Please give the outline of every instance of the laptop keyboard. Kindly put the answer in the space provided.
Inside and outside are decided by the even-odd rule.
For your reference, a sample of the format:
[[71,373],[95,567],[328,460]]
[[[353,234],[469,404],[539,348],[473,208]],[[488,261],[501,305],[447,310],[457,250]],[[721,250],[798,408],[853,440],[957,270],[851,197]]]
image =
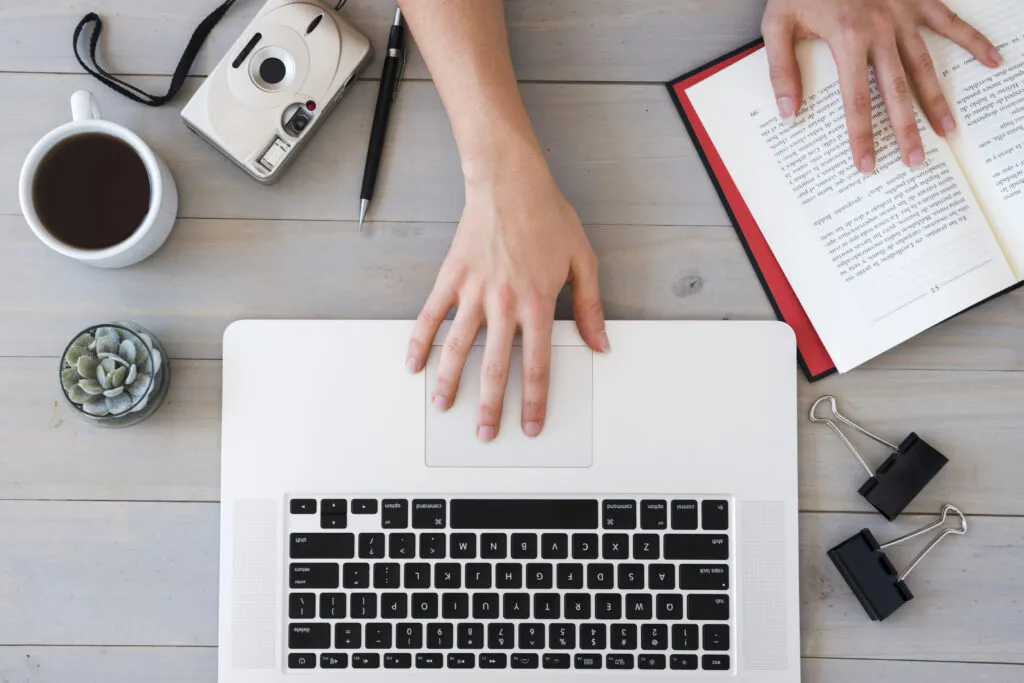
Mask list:
[[728,500],[669,497],[418,498],[420,497],[306,497],[289,499],[287,590],[287,669],[462,669],[696,671],[729,671],[735,643],[731,605],[730,518]]

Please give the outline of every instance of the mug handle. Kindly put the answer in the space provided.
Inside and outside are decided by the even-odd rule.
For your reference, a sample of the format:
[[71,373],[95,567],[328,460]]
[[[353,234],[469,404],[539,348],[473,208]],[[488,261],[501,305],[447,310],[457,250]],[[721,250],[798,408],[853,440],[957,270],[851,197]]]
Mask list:
[[98,104],[91,92],[84,90],[79,90],[74,93],[71,98],[71,104],[72,120],[77,122],[92,119],[101,119],[101,113]]

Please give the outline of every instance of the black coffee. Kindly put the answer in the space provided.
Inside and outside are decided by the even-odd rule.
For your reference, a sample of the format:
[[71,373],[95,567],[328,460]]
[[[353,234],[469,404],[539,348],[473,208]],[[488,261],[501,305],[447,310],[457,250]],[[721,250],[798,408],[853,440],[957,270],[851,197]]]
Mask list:
[[102,133],[83,133],[68,138],[60,142],[45,155],[38,167],[33,186],[33,201],[40,221],[53,236],[72,247],[94,250],[102,249],[124,242],[142,223],[149,210],[151,188],[147,171],[142,160],[131,146],[118,138]]

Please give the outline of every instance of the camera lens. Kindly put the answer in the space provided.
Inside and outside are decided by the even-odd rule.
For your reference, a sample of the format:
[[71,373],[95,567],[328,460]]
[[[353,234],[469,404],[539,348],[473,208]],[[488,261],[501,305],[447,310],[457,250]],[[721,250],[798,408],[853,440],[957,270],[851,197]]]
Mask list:
[[285,78],[286,72],[286,67],[282,60],[275,57],[269,57],[260,64],[259,70],[260,76],[265,83],[272,85],[279,83]]
[[308,119],[303,116],[301,117],[297,117],[293,120],[292,127],[298,132],[302,132],[308,124]]
[[304,108],[299,108],[289,117],[284,127],[288,132],[297,137],[306,129],[312,120],[312,116],[306,112]]

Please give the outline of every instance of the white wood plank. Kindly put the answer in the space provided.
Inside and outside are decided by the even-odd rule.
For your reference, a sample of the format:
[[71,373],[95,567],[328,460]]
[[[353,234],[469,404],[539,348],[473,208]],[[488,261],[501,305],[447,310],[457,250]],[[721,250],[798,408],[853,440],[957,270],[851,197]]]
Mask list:
[[[218,506],[191,503],[35,502],[0,502],[0,547],[6,548],[0,566],[0,594],[8,616],[0,624],[0,645],[214,645],[216,636]],[[926,518],[910,516],[889,527],[880,526],[876,515],[803,513],[801,519],[803,654],[816,657],[1024,663],[1016,634],[1024,630],[1024,606],[1020,602],[1019,546],[1024,540],[1024,518],[972,517],[970,534],[945,543],[915,571],[909,583],[916,598],[882,625],[869,620],[825,556],[825,550],[867,524],[878,529],[883,538],[922,523]],[[904,562],[916,549],[909,548],[891,553],[897,563]]]
[[[538,80],[663,82],[740,46],[758,35],[764,0],[531,0],[505,0],[514,63],[520,80]],[[36,0],[30,3],[7,2],[0,7],[0,71],[80,73],[69,45],[75,25],[87,11],[95,11],[105,20],[102,60],[115,73],[142,74],[170,74],[195,26],[216,4],[202,0],[180,0],[172,5],[121,0]],[[207,75],[263,3],[258,0],[237,3],[214,31],[195,64],[192,74]],[[365,76],[377,78],[394,3],[371,0],[351,0],[343,14],[374,41],[377,55]],[[429,78],[420,56],[412,52],[406,72],[409,78]]]
[[1024,666],[1010,665],[940,662],[919,662],[868,660],[805,658],[802,667],[803,683],[914,683],[926,681],[934,683],[1018,683],[1024,679]]

